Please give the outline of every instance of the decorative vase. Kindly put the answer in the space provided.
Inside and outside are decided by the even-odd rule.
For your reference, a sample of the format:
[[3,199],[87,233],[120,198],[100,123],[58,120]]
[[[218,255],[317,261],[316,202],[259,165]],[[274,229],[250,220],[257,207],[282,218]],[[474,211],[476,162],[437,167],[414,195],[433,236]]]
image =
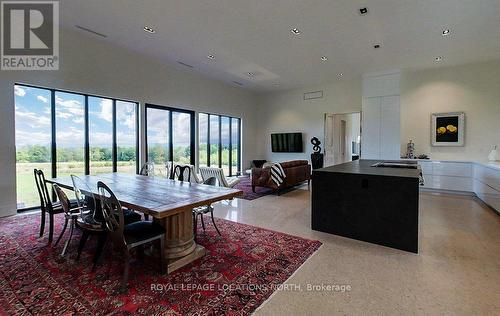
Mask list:
[[497,147],[495,144],[492,148],[492,149],[488,156],[488,160],[491,161],[500,161],[500,156],[498,152],[497,151]]

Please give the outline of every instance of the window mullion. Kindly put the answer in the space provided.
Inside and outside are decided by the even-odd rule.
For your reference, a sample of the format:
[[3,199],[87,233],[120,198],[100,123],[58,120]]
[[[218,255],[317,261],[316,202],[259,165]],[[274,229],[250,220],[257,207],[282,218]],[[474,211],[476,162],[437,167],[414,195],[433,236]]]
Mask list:
[[169,124],[168,128],[169,128],[168,142],[169,154],[168,161],[172,161],[173,163],[173,123],[172,125],[173,120],[172,117],[173,111],[169,110],[169,113],[168,118]]
[[116,132],[117,128],[116,115],[116,101],[117,100],[113,99],[112,104],[112,166],[113,172],[117,172],[117,137]]
[[218,136],[218,152],[219,168],[222,168],[222,141],[221,137],[222,125],[222,117],[220,116],[218,116],[219,127]]
[[89,132],[89,112],[88,95],[85,95],[84,98],[84,135],[85,138],[84,143],[84,173],[87,175],[91,174],[90,173],[90,153]]
[[210,157],[211,153],[211,147],[210,136],[211,138],[210,131],[210,114],[207,114],[207,167],[210,167],[211,165]]
[[234,175],[232,173],[232,122],[233,120],[230,116],[229,118],[229,176],[230,176]]
[[56,166],[57,160],[57,154],[56,133],[56,118],[55,97],[55,90],[50,90],[51,94],[51,169],[52,177],[57,177],[57,170]]

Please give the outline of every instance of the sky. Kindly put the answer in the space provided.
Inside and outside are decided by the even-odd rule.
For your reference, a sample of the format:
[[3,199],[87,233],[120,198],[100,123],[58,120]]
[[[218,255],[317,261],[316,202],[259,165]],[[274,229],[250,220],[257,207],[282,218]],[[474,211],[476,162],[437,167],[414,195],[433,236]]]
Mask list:
[[[14,89],[15,94],[16,124],[16,147],[21,148],[28,145],[37,145],[50,146],[51,138],[51,116],[50,112],[51,96],[50,90],[16,85]],[[58,148],[84,147],[84,95],[62,92],[55,92],[56,114],[56,143]],[[103,98],[89,96],[89,135],[90,147],[112,147],[112,100]],[[135,103],[117,101],[117,140],[118,146],[135,146],[136,142],[135,135],[136,120]],[[168,111],[151,108],[148,108],[147,116],[147,134],[149,144],[167,144],[168,137]],[[188,146],[190,142],[190,115],[186,113],[173,112],[172,118],[173,124],[173,138],[174,146]],[[200,143],[206,143],[207,135],[207,114],[200,114]],[[218,143],[218,116],[211,114],[211,143]],[[222,144],[229,144],[229,117],[222,117]],[[233,123],[233,137],[236,142],[237,125]]]
[[[15,90],[16,146],[20,148],[29,145],[40,145],[49,146],[51,141],[51,116],[50,111],[51,95],[49,90],[15,85]],[[59,148],[70,147],[84,147],[84,96],[71,93],[55,92],[56,114],[56,143]],[[91,147],[111,147],[112,141],[112,100],[95,97],[89,97],[89,139]],[[118,146],[135,146],[136,142],[135,133],[135,104],[130,102],[117,101],[117,140]]]

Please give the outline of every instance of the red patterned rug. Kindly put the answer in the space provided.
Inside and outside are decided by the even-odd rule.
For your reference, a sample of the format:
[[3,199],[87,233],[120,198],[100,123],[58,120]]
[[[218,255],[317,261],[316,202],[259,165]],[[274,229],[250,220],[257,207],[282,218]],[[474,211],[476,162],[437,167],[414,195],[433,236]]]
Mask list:
[[[59,255],[63,246],[63,241],[57,247],[47,246],[47,234],[39,239],[36,235],[39,229],[39,215],[23,215],[0,219],[0,315],[73,315],[77,314],[90,315],[207,315],[246,315],[251,313],[269,297],[279,285],[286,281],[322,244],[318,242],[225,220],[215,219],[223,237],[219,237],[209,222],[206,233],[200,232],[197,242],[207,248],[207,254],[201,259],[168,275],[160,275],[158,260],[132,261],[130,270],[129,293],[120,293],[119,288],[122,272],[122,261],[114,256],[105,256],[105,260],[101,262],[95,272],[91,272],[91,261],[94,243],[90,239],[79,262],[75,261],[79,232],[69,248],[68,254],[63,259]],[[61,228],[63,216],[59,215],[55,231],[56,238]]]
[[252,191],[252,186],[250,177],[242,177],[239,179],[241,179],[239,183],[235,186],[235,188],[243,191],[243,195],[241,198],[248,200],[253,200],[270,194],[273,193],[273,190],[269,188],[261,187],[256,187],[255,189],[256,193]]

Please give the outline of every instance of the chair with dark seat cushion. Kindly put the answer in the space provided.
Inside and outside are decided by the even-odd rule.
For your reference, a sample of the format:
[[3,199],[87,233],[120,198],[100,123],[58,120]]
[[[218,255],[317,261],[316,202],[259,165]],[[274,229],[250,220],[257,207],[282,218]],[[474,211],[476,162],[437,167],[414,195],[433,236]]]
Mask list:
[[99,193],[102,211],[105,221],[106,228],[113,244],[114,248],[120,251],[125,255],[124,270],[122,284],[124,288],[127,286],[129,270],[129,261],[131,254],[131,249],[142,246],[148,243],[158,240],[160,244],[160,262],[162,273],[164,266],[164,247],[165,229],[158,224],[151,222],[138,222],[131,224],[125,225],[123,210],[119,201],[109,187],[100,180],[97,185]]
[[124,235],[127,243],[132,244],[156,237],[160,234],[164,234],[165,230],[162,226],[155,222],[145,221],[136,222],[131,224],[125,225],[124,230]]

